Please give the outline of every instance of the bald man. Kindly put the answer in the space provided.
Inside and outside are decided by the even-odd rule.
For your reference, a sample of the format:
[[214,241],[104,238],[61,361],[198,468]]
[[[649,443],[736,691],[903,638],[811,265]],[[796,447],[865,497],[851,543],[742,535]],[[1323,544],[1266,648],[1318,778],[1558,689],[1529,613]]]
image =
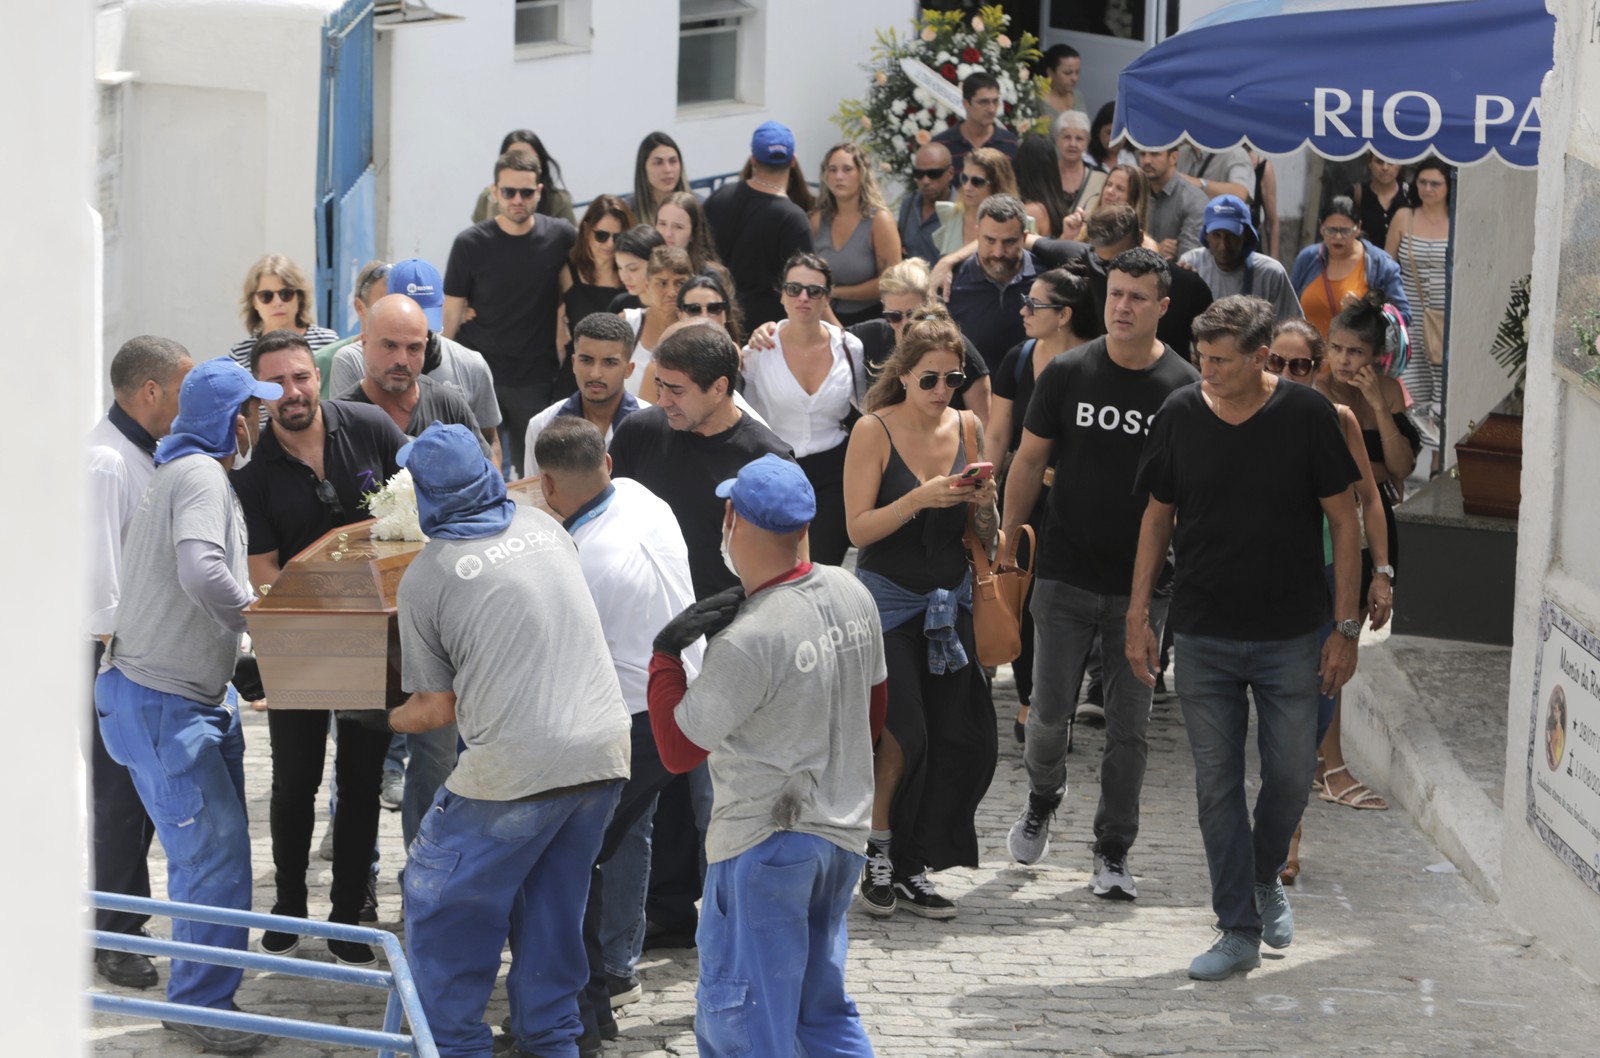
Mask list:
[[938,262],[940,254],[932,238],[940,226],[935,203],[951,199],[954,170],[951,153],[943,143],[931,142],[917,150],[913,160],[912,176],[916,194],[906,195],[901,207],[898,222],[900,236],[906,255],[922,258],[931,266]]
[[338,399],[372,404],[386,412],[400,429],[413,438],[434,422],[465,425],[478,438],[486,456],[491,455],[475,416],[458,389],[438,383],[422,373],[430,326],[422,307],[406,294],[389,294],[372,303],[364,318],[361,339],[365,373],[358,384]]

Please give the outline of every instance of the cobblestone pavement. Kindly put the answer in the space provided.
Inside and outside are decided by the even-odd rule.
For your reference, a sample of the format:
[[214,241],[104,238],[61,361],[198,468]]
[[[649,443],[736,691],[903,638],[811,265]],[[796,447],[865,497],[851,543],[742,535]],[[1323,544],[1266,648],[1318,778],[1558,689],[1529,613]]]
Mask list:
[[[1443,858],[1402,811],[1359,812],[1310,799],[1302,849],[1303,875],[1290,894],[1297,921],[1296,941],[1283,953],[1264,949],[1261,969],[1221,984],[1194,983],[1185,976],[1186,963],[1211,942],[1207,871],[1195,820],[1192,770],[1176,700],[1156,703],[1141,838],[1131,856],[1141,895],[1134,904],[1098,901],[1087,888],[1101,730],[1081,725],[1069,766],[1070,787],[1047,859],[1032,869],[1009,862],[1004,836],[1026,793],[1019,748],[1009,733],[1015,697],[1004,672],[996,687],[1002,759],[979,816],[982,867],[939,874],[940,887],[961,905],[958,919],[940,924],[903,913],[883,921],[852,911],[849,982],[879,1055],[1377,1055],[1593,1055],[1600,1037],[1600,990],[1554,956],[1520,937],[1457,874],[1428,871]],[[621,1011],[622,1040],[606,1046],[607,1056],[693,1055],[693,952],[650,953],[641,966],[646,998]],[[238,997],[241,1007],[262,1013],[377,1027],[382,1001],[374,992],[335,989],[294,978],[248,975]],[[270,772],[264,716],[247,717],[249,792],[258,906],[270,903],[271,868],[266,819]],[[96,1056],[189,1055],[196,1048],[149,1023],[96,1016],[89,1031]],[[383,814],[382,927],[398,929],[399,816]],[[281,1058],[360,1053],[278,1040],[261,1052]],[[328,865],[313,858],[313,915],[327,915]],[[329,959],[320,942],[306,942],[304,958]],[[489,1008],[491,1021],[505,1015],[503,992]]]

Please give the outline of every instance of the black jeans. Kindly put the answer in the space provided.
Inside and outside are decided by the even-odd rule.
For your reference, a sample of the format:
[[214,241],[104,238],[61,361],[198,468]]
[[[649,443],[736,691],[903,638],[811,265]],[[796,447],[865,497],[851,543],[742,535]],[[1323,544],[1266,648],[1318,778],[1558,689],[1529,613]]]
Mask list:
[[[149,899],[151,894],[147,859],[155,830],[126,767],[113,760],[106,751],[93,705],[93,693],[91,684],[89,724],[90,740],[88,764],[91,778],[92,800],[91,838],[94,890]],[[101,909],[96,912],[96,928],[106,932],[135,934],[143,927],[149,916]],[[97,674],[105,646],[97,640],[92,643],[93,672]]]
[[[330,714],[323,710],[272,710],[267,714],[273,770],[270,807],[270,827],[276,886],[273,914],[307,917],[307,874],[318,790],[322,780]],[[351,722],[339,721],[334,773],[340,795],[335,829],[331,921],[355,925],[365,895],[378,828],[380,791],[383,766],[391,736]]]

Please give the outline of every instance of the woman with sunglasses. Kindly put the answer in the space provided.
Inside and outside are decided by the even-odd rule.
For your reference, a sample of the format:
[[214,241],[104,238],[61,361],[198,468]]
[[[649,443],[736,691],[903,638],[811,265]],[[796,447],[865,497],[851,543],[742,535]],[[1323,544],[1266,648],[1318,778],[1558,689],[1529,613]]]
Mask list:
[[632,214],[618,196],[600,195],[591,202],[580,225],[571,251],[559,274],[561,305],[558,314],[558,340],[569,362],[572,350],[571,327],[591,313],[610,311],[611,304],[624,290],[617,266],[617,239],[633,225]]
[[[536,161],[541,175],[542,190],[534,213],[563,218],[570,223],[576,223],[571,197],[564,185],[559,164],[549,153],[536,133],[526,128],[509,132],[502,140],[500,156],[511,152]],[[475,225],[499,214],[500,202],[495,186],[491,184],[481,192],[473,212],[472,220]]]
[[270,254],[258,260],[247,273],[242,288],[240,312],[248,337],[234,344],[229,351],[230,357],[246,370],[250,370],[250,353],[259,337],[272,331],[285,330],[302,336],[313,353],[340,341],[339,335],[331,330],[315,325],[315,314],[307,278],[298,265],[284,255]]
[[654,131],[643,139],[638,148],[634,178],[634,191],[627,199],[629,207],[641,223],[655,225],[658,206],[670,193],[690,191],[680,150],[674,139],[664,132]]
[[811,559],[827,564],[840,565],[851,543],[846,531],[843,490],[844,463],[850,427],[858,416],[869,381],[860,342],[824,318],[834,285],[831,267],[820,255],[799,252],[786,262],[779,294],[787,319],[778,323],[770,350],[745,347],[742,368],[745,396],[782,440],[789,444],[815,492],[817,508],[810,529]]
[[[1363,475],[1356,486],[1366,542],[1362,557],[1362,620],[1370,616],[1375,630],[1387,623],[1392,611],[1393,566],[1398,546],[1392,512],[1378,485],[1379,464],[1368,458],[1372,448],[1357,408],[1367,400],[1362,393],[1358,402],[1346,402],[1327,385],[1321,371],[1327,347],[1321,334],[1305,320],[1287,320],[1277,325],[1266,366],[1269,371],[1297,384],[1311,384],[1334,401],[1351,455]],[[1342,752],[1338,718],[1338,699],[1319,695],[1318,726],[1318,764],[1314,779],[1321,797],[1360,808],[1383,809],[1388,804],[1349,774]],[[1374,334],[1371,318],[1349,318],[1342,312],[1335,322],[1342,351],[1346,342],[1360,340],[1340,323],[1353,323],[1367,331],[1367,352],[1385,347],[1386,320]],[[1279,878],[1285,885],[1293,884],[1301,872],[1299,853],[1303,824],[1295,832]],[[1332,592],[1332,545],[1325,520],[1323,545],[1325,569]],[[1328,796],[1327,776],[1344,774],[1337,798]],[[1350,355],[1343,350],[1337,358],[1345,365],[1337,370],[1348,373]],[[1378,320],[1385,320],[1380,306],[1376,308]],[[1347,312],[1366,312],[1359,307]]]
[[816,253],[834,269],[832,308],[839,325],[848,326],[876,316],[881,306],[878,287],[880,271],[903,257],[899,231],[862,149],[853,143],[840,143],[829,149],[823,161],[818,199],[810,218]]
[[[986,147],[969,152],[963,159],[961,171],[956,174],[955,184],[961,190],[955,201],[935,203],[942,224],[932,238],[941,254],[951,254],[976,241],[978,208],[989,195],[1000,193],[1017,195],[1017,185],[1010,159],[997,149]],[[1025,226],[1029,233],[1036,231],[1035,220],[1030,215]]]
[[1319,230],[1323,240],[1306,247],[1297,255],[1290,278],[1306,319],[1326,338],[1331,320],[1345,307],[1361,299],[1370,291],[1378,291],[1387,302],[1393,303],[1409,323],[1411,307],[1402,284],[1400,268],[1390,255],[1362,237],[1355,206],[1347,196],[1336,196],[1324,207],[1319,218]]
[[736,301],[729,296],[728,288],[720,277],[711,273],[702,273],[689,278],[679,290],[676,301],[680,320],[708,319],[723,327],[736,344],[742,343],[742,321]]
[[[1088,279],[1069,268],[1056,268],[1037,276],[1020,309],[1027,340],[1009,350],[994,373],[985,458],[999,468],[1001,476],[1020,443],[1022,426],[1037,377],[1053,359],[1105,333]],[[1020,706],[1013,728],[1016,741],[1023,742],[1033,685],[1034,630],[1030,610],[1025,600],[1021,627],[1022,652],[1012,666]],[[1042,489],[1031,516],[1024,520],[1034,528],[1036,539],[1043,539],[1048,508],[1048,493]]]
[[889,680],[887,724],[876,749],[872,827],[861,891],[865,911],[883,917],[902,907],[925,918],[954,918],[957,906],[934,888],[927,872],[979,863],[974,814],[992,778],[997,756],[995,714],[988,681],[976,655],[971,612],[971,574],[964,538],[970,513],[982,544],[992,547],[996,538],[995,481],[962,477],[964,468],[982,457],[982,427],[971,414],[950,408],[950,398],[963,381],[964,344],[959,330],[942,309],[928,307],[906,322],[899,342],[867,396],[868,413],[852,429],[845,462],[845,502],[850,540],[860,549],[857,571],[879,605]]
[[635,346],[631,359],[634,366],[632,373],[625,381],[625,388],[637,398],[649,400],[655,389],[643,389],[647,367],[653,360],[653,350],[669,327],[679,319],[676,301],[679,290],[694,274],[688,253],[680,248],[663,245],[652,251],[646,273],[645,285],[640,295],[641,307],[625,309],[620,314],[635,332]]

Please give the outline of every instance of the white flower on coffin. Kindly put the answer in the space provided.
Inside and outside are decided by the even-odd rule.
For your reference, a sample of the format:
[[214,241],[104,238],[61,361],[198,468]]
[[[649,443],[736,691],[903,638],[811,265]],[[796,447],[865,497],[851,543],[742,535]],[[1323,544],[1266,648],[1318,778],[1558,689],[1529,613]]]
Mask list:
[[377,520],[371,531],[372,538],[378,540],[418,541],[425,542],[428,538],[420,528],[416,496],[410,471],[402,468],[380,488],[367,496],[366,505],[369,511]]

